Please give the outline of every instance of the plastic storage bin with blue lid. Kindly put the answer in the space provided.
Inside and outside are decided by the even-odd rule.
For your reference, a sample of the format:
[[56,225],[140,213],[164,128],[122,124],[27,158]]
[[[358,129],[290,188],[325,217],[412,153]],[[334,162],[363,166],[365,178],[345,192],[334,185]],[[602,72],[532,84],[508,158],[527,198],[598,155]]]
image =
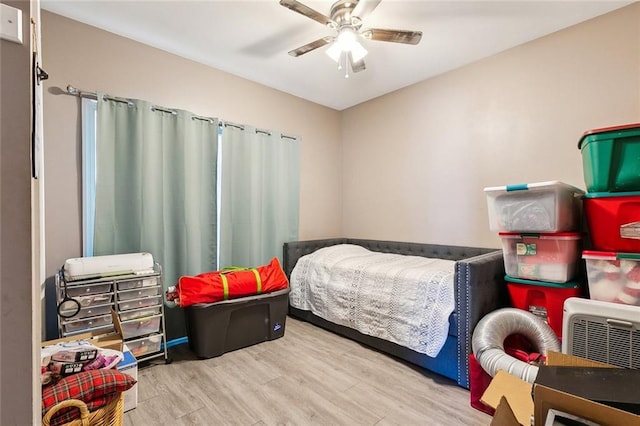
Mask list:
[[484,189],[487,199],[490,227],[491,231],[522,232],[543,232],[547,233],[575,231],[580,229],[581,224],[582,200],[583,190],[559,181],[542,182],[525,184],[490,187]]

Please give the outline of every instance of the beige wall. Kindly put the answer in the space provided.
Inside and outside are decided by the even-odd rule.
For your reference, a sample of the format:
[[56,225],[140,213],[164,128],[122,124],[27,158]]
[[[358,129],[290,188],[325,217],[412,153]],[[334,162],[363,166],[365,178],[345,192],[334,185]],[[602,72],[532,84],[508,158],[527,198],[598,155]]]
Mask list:
[[[303,139],[301,217],[301,239],[340,235],[436,243],[499,247],[499,238],[489,230],[483,187],[557,179],[583,188],[581,158],[576,144],[583,131],[597,127],[640,121],[640,4],[636,4],[360,105],[340,113],[51,13],[43,12],[44,53],[51,78],[47,84],[49,91],[71,84],[82,89],[150,100],[159,104],[300,135]],[[80,255],[80,159],[78,98],[66,95],[45,93],[46,173],[47,272],[52,273],[68,257]]]
[[30,34],[30,2],[20,1],[2,1],[8,5],[22,10],[23,45],[0,39],[1,86],[0,111],[0,318],[0,425],[28,425],[34,423],[34,406],[39,408],[39,402],[32,397],[40,391],[33,388],[34,379],[38,373],[34,368],[32,355],[38,353],[34,331],[39,324],[35,325],[32,316],[34,299],[38,300],[40,292],[36,286],[32,286],[31,261],[31,189],[30,144],[31,117],[30,78],[31,39]]
[[144,99],[162,106],[185,109],[204,116],[211,116],[295,135],[302,137],[300,239],[340,236],[341,207],[340,114],[336,111],[179,57],[51,13],[42,11],[43,49],[50,78],[45,87],[47,91],[44,98],[46,147],[45,166],[47,177],[46,190],[46,232],[47,272],[50,276],[69,257],[81,256],[81,174],[79,130],[79,98],[58,93],[69,84],[86,91],[101,91],[117,96]]
[[640,4],[636,4],[526,44],[481,61],[344,111],[342,132],[343,190],[342,229],[347,236],[475,246],[500,247],[499,237],[489,230],[484,187],[519,183],[559,180],[584,189],[581,158],[577,143],[584,130],[611,125],[640,122]]

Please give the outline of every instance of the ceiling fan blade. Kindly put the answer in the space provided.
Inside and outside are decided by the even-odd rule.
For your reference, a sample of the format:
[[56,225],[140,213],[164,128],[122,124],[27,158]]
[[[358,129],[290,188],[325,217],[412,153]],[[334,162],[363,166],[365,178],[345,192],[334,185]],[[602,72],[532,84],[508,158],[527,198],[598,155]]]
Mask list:
[[314,50],[332,42],[335,40],[335,37],[326,37],[319,39],[304,45],[288,52],[292,56],[297,57]]
[[382,0],[359,0],[357,4],[352,13],[352,15],[359,17],[361,19],[363,19],[371,13],[379,4]]
[[331,19],[317,11],[295,0],[280,0],[279,4],[291,10],[300,14],[316,21],[324,25],[335,24]]
[[422,37],[422,31],[416,31],[394,30],[386,29],[368,29],[361,32],[361,35],[367,39],[379,41],[391,42],[415,45],[419,43]]

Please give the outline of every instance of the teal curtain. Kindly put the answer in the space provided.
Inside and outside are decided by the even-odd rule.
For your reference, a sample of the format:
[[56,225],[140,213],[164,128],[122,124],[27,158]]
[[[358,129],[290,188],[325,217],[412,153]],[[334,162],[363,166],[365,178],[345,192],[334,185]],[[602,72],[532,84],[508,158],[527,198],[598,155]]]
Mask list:
[[282,248],[284,242],[298,240],[299,210],[299,184],[300,142],[298,138],[286,136],[279,133],[259,130],[249,126],[238,126],[227,123],[222,132],[222,155],[220,233],[220,266],[258,266],[268,263],[274,256],[282,260]]
[[199,118],[186,111],[155,108],[148,102],[137,100],[107,100],[99,93],[97,107],[96,174],[94,254],[101,255],[135,252],[149,252],[162,267],[165,288],[175,284],[181,275],[192,275],[217,269],[217,184],[218,120]]

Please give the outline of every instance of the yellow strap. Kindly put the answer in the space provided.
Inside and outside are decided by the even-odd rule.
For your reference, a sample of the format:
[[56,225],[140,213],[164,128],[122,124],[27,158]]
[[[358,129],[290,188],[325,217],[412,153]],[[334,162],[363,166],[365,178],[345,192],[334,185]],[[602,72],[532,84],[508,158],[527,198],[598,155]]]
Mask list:
[[260,294],[262,291],[262,283],[260,275],[256,268],[252,268],[251,270],[254,274],[256,279],[257,290],[257,294]]
[[229,287],[227,279],[224,273],[222,274],[220,274],[223,286],[223,294],[224,300],[228,300],[229,296]]
[[[220,271],[220,275],[223,286],[223,290],[224,300],[228,300],[229,296],[229,287],[228,282],[226,276],[227,273],[236,272],[249,269],[247,268],[230,267]],[[256,293],[261,295],[262,291],[262,283],[260,275],[257,269],[251,268],[250,270],[252,271],[256,279]]]

